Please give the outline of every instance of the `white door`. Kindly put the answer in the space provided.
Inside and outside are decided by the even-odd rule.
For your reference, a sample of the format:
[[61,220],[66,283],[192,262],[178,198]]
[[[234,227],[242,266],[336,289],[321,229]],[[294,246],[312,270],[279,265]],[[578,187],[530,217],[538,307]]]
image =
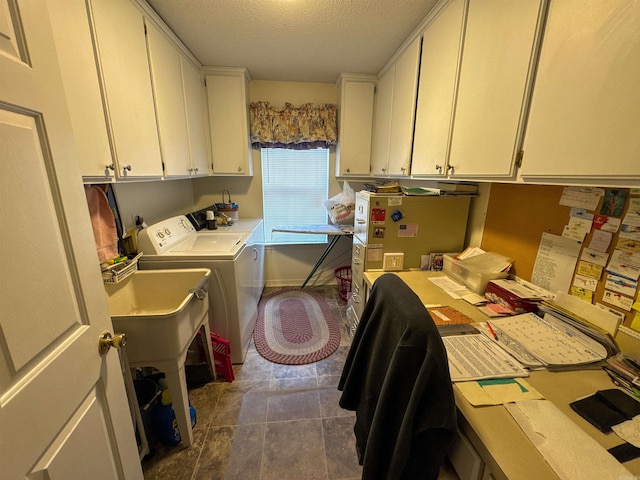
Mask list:
[[0,273],[0,477],[8,479],[93,479],[143,479],[117,352],[113,349],[102,357],[98,351],[98,334],[112,329],[109,317],[69,119],[45,0],[0,0],[0,220],[0,249],[4,256]]

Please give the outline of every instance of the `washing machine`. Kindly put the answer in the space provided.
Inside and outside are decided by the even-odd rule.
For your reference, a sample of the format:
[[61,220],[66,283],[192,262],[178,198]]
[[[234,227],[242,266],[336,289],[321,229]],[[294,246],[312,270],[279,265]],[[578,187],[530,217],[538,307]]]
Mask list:
[[231,361],[236,364],[243,363],[251,340],[258,312],[258,305],[264,286],[264,236],[262,219],[241,219],[228,226],[220,226],[215,230],[198,230],[193,214],[172,217],[142,229],[138,234],[138,251],[144,253],[139,261],[139,269],[197,268],[203,267],[211,270],[208,287],[210,330],[229,340],[231,347]]

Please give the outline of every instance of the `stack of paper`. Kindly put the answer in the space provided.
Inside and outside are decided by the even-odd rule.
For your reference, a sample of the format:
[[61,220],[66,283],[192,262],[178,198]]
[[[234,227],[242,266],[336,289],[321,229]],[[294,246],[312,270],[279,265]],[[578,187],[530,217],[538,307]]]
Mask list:
[[[584,336],[597,342],[605,348],[607,357],[620,352],[619,348],[610,332],[568,309],[553,301],[545,301],[540,305],[540,309],[545,315],[545,319],[553,319],[578,331]],[[603,319],[605,314],[610,313],[598,308],[602,313]],[[618,320],[616,316],[615,321],[617,325]],[[580,300],[575,300],[579,302],[586,303]]]
[[493,378],[508,378],[528,376],[528,372],[513,358],[482,335],[462,335],[442,337],[447,353],[451,380],[455,382]]
[[[606,359],[609,353],[605,346],[579,330],[553,316],[546,315],[544,319],[532,313],[527,313],[519,315],[491,320],[492,330],[499,336],[504,335],[514,342],[549,369],[572,367],[594,363]],[[499,339],[496,343],[500,343]]]
[[536,286],[519,282],[513,279],[495,279],[488,283],[485,293],[485,297],[492,302],[503,306],[509,309],[512,314],[530,312],[537,312],[539,305],[544,299],[549,297],[549,293]]

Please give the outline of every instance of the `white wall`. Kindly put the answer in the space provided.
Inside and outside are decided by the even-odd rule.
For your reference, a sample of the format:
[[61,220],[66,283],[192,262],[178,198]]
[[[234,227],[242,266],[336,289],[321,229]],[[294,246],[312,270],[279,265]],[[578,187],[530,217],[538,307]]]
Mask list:
[[187,213],[193,211],[194,195],[191,179],[182,180],[163,180],[150,182],[120,183],[114,183],[113,185],[125,233],[135,227],[135,216],[142,216],[147,226],[170,217]]
[[473,198],[471,202],[468,222],[467,227],[467,234],[465,240],[465,246],[475,246],[479,247],[481,245],[488,205],[491,189],[491,183],[479,183],[479,189],[478,196]]

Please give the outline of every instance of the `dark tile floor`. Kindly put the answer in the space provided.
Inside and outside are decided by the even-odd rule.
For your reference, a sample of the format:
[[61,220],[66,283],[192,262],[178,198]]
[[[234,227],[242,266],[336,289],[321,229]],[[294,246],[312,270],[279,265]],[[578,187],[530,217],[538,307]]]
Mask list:
[[[189,391],[190,399],[197,412],[197,423],[194,429],[194,444],[190,447],[166,447],[153,443],[154,454],[142,462],[145,480],[219,480],[355,480],[361,478],[361,468],[357,462],[353,433],[354,413],[338,407],[339,392],[336,388],[349,347],[350,338],[345,327],[346,304],[340,299],[336,286],[310,287],[325,298],[342,330],[341,346],[331,356],[314,364],[295,366],[274,364],[262,358],[252,346],[243,365],[234,365],[235,382],[213,382]],[[443,479],[458,479],[455,473],[445,466],[439,476]],[[265,294],[277,289],[265,289]]]

